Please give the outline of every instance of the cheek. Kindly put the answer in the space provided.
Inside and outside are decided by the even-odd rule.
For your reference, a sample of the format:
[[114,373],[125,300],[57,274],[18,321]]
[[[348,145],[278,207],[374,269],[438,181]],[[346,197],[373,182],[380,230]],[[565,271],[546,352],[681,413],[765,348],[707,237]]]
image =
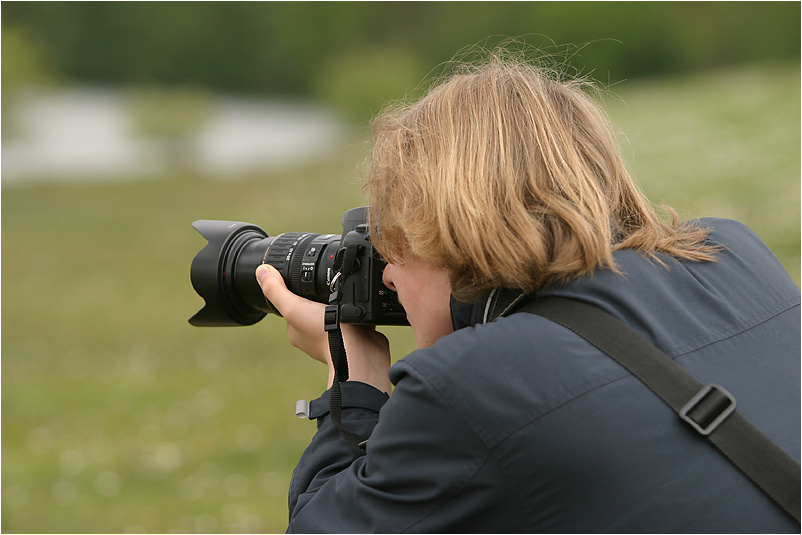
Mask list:
[[453,332],[450,310],[450,285],[446,279],[445,284],[441,281],[436,281],[413,290],[406,296],[405,306],[410,324],[415,334],[416,341],[418,348],[429,347],[441,337]]

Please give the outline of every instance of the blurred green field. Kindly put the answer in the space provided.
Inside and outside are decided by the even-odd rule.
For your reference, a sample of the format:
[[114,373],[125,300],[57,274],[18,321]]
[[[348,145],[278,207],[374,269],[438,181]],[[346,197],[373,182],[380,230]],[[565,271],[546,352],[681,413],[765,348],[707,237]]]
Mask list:
[[[189,262],[205,241],[189,226],[194,219],[229,219],[255,222],[273,234],[285,231],[337,232],[342,211],[365,202],[358,186],[367,148],[357,133],[335,160],[298,170],[216,182],[185,175],[98,185],[40,185],[5,187],[2,192],[2,532],[280,532],[286,528],[286,493],[293,466],[314,432],[314,424],[294,417],[295,400],[315,398],[324,388],[326,369],[287,345],[283,321],[272,317],[250,328],[197,329],[185,321],[202,303],[189,284]],[[674,206],[684,218],[708,215],[736,218],[748,224],[771,246],[799,285],[800,281],[800,72],[798,63],[756,66],[692,76],[625,83],[610,89],[605,99],[612,120],[619,130],[631,168],[653,201]],[[395,359],[411,350],[414,342],[408,329],[389,329]]]

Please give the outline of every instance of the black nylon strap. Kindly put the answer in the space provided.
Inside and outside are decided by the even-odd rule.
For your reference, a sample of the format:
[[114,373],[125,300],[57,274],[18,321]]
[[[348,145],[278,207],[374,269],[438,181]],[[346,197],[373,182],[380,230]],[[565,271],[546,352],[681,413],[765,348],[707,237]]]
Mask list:
[[[327,328],[329,347],[335,376],[340,382],[347,381],[349,377],[349,373],[346,353],[338,318],[334,328]],[[336,305],[327,307],[327,315],[331,309],[336,313]]]
[[[330,396],[330,418],[343,437],[350,444],[364,450],[367,441],[365,437],[353,432],[342,425],[342,398],[341,383],[348,380],[349,375],[346,352],[340,327],[339,310],[340,293],[339,288],[330,294],[329,303],[326,309],[325,320],[325,329],[328,333],[329,346],[334,372]],[[353,270],[360,245],[351,245],[339,253],[342,259],[339,263],[340,283],[340,289],[344,281]]]
[[357,256],[358,253],[363,247],[357,244],[349,244],[345,249],[343,256],[342,263],[340,267],[341,275],[340,282],[340,286],[342,286],[356,266]]
[[579,335],[627,369],[702,434],[754,483],[799,522],[800,518],[800,465],[734,409],[735,401],[724,389],[715,385],[705,386],[664,353],[634,331],[600,308],[577,300],[550,296],[530,300],[514,311],[537,314],[563,326]]
[[330,417],[335,426],[340,432],[343,438],[350,444],[363,450],[368,439],[346,428],[342,424],[342,401],[341,382],[338,377],[335,366],[335,372],[330,395]]

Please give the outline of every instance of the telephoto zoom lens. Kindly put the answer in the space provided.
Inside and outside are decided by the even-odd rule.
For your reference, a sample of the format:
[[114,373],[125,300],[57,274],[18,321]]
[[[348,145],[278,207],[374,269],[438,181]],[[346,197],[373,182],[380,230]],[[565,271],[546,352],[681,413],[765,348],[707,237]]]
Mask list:
[[328,302],[333,275],[332,266],[341,239],[341,235],[306,233],[284,233],[272,238],[260,227],[248,223],[224,221],[200,220],[193,223],[193,227],[208,240],[207,244],[194,258],[191,267],[191,279],[194,289],[205,299],[205,306],[188,321],[195,326],[224,326],[251,325],[259,321],[268,313],[280,314],[264,296],[255,276],[255,269],[262,264],[271,264],[281,273],[288,288],[294,293],[311,300],[324,303]]

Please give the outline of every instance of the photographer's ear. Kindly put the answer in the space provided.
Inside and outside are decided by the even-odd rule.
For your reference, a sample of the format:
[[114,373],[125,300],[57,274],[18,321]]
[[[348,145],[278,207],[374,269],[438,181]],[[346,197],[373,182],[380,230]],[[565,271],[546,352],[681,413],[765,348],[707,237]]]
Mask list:
[[397,290],[393,282],[393,278],[392,274],[395,269],[393,265],[388,263],[385,267],[382,273],[382,281],[385,286],[389,289],[393,291],[397,291]]

